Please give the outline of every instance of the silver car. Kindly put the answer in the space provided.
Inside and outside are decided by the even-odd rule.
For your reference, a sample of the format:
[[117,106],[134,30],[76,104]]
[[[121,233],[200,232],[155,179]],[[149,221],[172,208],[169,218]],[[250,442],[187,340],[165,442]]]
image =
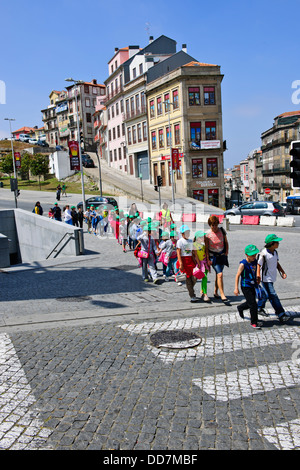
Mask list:
[[283,207],[277,202],[269,201],[254,201],[250,202],[246,202],[238,207],[229,209],[223,214],[227,215],[247,215],[270,216],[285,216],[285,211]]

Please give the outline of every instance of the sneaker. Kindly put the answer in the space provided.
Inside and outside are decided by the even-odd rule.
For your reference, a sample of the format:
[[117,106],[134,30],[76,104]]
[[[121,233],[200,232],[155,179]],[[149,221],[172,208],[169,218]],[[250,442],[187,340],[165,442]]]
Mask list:
[[158,283],[158,278],[157,278],[153,280],[153,283],[156,284]]
[[282,314],[280,314],[282,315],[278,317],[279,320],[281,324],[282,324],[289,320],[290,318],[289,316],[284,313]]
[[180,286],[182,286],[182,282],[178,281],[177,280],[177,285]]
[[145,278],[147,279],[144,279],[144,282],[149,282],[149,279]]
[[164,280],[166,281],[164,282],[169,282],[169,277],[165,276]]
[[251,327],[257,330],[261,329],[260,324],[256,323],[252,324],[251,323]]
[[192,297],[191,299],[190,297],[190,302],[192,302],[193,303],[198,301],[197,297]]
[[243,320],[244,318],[244,316],[243,311],[240,306],[237,306],[237,308],[239,315]]
[[263,309],[265,308],[262,308],[258,309],[258,314],[263,316],[267,317],[270,315]]

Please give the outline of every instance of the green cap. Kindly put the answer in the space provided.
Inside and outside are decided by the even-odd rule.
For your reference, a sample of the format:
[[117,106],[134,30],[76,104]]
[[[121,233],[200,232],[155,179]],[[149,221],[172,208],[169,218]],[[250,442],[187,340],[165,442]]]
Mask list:
[[171,231],[170,233],[170,237],[176,237],[177,236],[177,232],[175,231]]
[[246,255],[251,256],[259,253],[259,249],[254,245],[247,245],[245,249],[245,253]]
[[268,235],[265,239],[265,243],[267,244],[275,242],[278,242],[282,240],[283,239],[278,237],[274,234],[272,234]]
[[166,237],[169,238],[169,232],[165,231],[163,231],[161,235],[162,238]]
[[205,233],[206,232],[201,231],[197,231],[195,234],[195,238],[197,239],[198,238],[204,237]]

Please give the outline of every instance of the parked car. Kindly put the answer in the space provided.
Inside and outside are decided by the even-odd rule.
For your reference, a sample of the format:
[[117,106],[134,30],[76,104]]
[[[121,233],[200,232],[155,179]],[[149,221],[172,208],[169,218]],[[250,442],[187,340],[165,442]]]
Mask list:
[[283,207],[277,202],[267,201],[254,201],[250,202],[246,202],[238,207],[229,209],[223,214],[227,215],[247,215],[270,216],[285,216],[285,211]]
[[32,137],[28,134],[20,134],[19,136],[19,140],[23,142],[28,142],[31,138]]
[[[118,203],[117,202],[114,198],[110,197],[109,197],[93,196],[95,197],[91,197],[86,200],[86,208],[92,207],[90,206],[93,205],[95,209],[101,208],[103,206],[107,206],[108,210],[112,210],[115,208],[113,207],[118,207]],[[80,202],[77,205],[77,210],[80,206],[82,208],[84,203]]]
[[82,154],[82,163],[83,167],[92,168],[96,167],[95,166],[93,161],[90,156],[86,154]]
[[30,138],[28,142],[33,145],[37,145],[38,140],[35,138]]
[[49,147],[49,145],[46,141],[42,140],[38,140],[37,142],[37,146],[38,145],[42,147]]

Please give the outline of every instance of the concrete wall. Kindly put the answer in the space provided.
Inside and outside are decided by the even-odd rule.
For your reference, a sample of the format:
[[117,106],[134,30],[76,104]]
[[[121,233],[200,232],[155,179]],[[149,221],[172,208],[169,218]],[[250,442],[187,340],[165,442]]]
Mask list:
[[0,210],[0,233],[7,236],[11,241],[9,244],[9,253],[19,253],[19,258],[18,262],[28,262],[45,260],[50,253],[59,242],[65,234],[69,234],[64,239],[57,248],[58,252],[63,247],[62,251],[58,253],[54,252],[50,257],[78,256],[84,253],[83,229],[71,226],[63,222],[59,222],[21,209],[16,209],[12,210]]

